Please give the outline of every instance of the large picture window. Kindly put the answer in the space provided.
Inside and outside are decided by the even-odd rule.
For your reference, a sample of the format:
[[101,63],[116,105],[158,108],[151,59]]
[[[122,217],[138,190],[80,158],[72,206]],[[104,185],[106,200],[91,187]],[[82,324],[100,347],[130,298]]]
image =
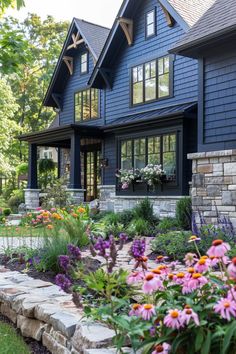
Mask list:
[[75,93],[75,120],[76,122],[86,120],[95,119],[99,117],[99,91],[96,89],[89,89]]
[[176,133],[166,134],[154,136],[143,137],[132,139],[122,140],[120,144],[120,159],[121,157],[120,165],[121,169],[140,169],[144,167],[149,164],[157,165],[161,164],[165,172],[166,177],[167,181],[172,182],[176,182],[177,156],[177,144]]
[[156,100],[165,98],[170,96],[170,83],[171,79],[170,75],[171,61],[169,56],[165,56],[156,60],[154,60],[132,68],[131,97],[132,101],[132,105],[135,105],[145,103]]

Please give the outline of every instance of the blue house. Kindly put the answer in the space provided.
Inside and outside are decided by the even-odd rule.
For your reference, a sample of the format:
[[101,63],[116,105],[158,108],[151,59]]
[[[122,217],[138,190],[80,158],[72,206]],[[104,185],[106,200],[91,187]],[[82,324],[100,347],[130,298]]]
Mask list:
[[[45,106],[53,107],[57,112],[57,118],[48,130],[21,136],[21,140],[28,141],[30,153],[29,182],[26,194],[26,204],[36,207],[38,190],[37,181],[37,146],[53,146],[59,148],[62,174],[69,173],[68,191],[76,202],[93,200],[99,198],[101,209],[111,209],[117,211],[131,208],[141,199],[148,196],[153,200],[155,210],[160,216],[174,215],[176,201],[184,195],[189,195],[189,183],[191,179],[191,164],[186,155],[197,151],[198,60],[168,52],[182,38],[215,1],[213,0],[202,0],[187,2],[183,0],[124,0],[111,30],[77,19],[73,20],[44,101]],[[156,186],[151,186],[138,177],[123,190],[120,178],[117,177],[117,171],[139,171],[150,165],[161,165],[164,172],[160,183]]]
[[216,0],[213,5],[175,46],[170,52],[198,60],[199,66],[198,132],[198,146],[195,154],[188,155],[193,161],[192,194],[194,211],[200,210],[208,223],[215,223],[219,217],[229,217],[236,226],[236,100],[236,48],[234,44],[236,37],[236,4],[234,0],[230,0],[226,3],[222,0]]

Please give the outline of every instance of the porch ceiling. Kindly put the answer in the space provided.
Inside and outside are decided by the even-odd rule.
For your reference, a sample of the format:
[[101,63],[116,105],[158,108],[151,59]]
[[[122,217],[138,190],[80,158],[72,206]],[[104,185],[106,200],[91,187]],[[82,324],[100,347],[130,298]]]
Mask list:
[[35,144],[39,146],[46,146],[70,148],[70,140],[74,133],[75,133],[82,138],[102,138],[102,131],[98,128],[83,124],[72,124],[70,125],[66,125],[47,129],[42,131],[25,134],[21,135],[17,137],[20,141],[26,141],[32,144]]

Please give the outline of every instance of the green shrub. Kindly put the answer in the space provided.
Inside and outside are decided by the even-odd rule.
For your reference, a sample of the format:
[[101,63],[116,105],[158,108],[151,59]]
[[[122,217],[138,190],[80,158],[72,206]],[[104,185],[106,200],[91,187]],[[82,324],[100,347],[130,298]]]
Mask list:
[[24,194],[23,190],[19,189],[17,190],[12,191],[11,197],[9,198],[8,203],[9,209],[10,207],[13,212],[18,212],[18,208],[21,203],[24,203]]
[[145,199],[138,203],[136,207],[133,210],[134,218],[137,219],[143,219],[147,221],[151,224],[154,224],[158,222],[158,218],[154,215],[153,206],[153,205],[148,198],[145,198]]
[[148,221],[142,218],[138,218],[133,220],[132,221],[127,229],[127,233],[131,236],[149,236],[151,232],[150,232],[151,230],[150,225]]
[[104,218],[104,222],[106,225],[110,225],[112,224],[117,225],[119,222],[119,215],[117,213],[111,212],[112,213],[108,213]]
[[86,231],[88,225],[86,221],[84,221],[79,218],[74,218],[73,216],[69,215],[63,220],[63,222],[62,226],[68,235],[70,242],[71,242],[77,246],[82,247],[88,245],[89,241]]
[[126,227],[127,227],[134,217],[134,213],[133,210],[124,210],[123,212],[116,214],[118,215],[119,223],[123,224],[125,228]]
[[177,219],[175,218],[165,217],[167,218],[163,218],[159,223],[157,228],[158,230],[159,231],[163,233],[170,231],[174,229],[177,229],[179,225]]
[[188,243],[189,237],[191,236],[191,232],[185,231],[173,231],[164,234],[160,234],[156,236],[155,240],[153,240],[152,245],[152,250],[160,255],[168,256],[172,259],[181,260],[183,260],[183,258],[187,252],[191,252],[195,253],[196,251],[193,243]]
[[3,212],[4,216],[9,216],[11,213],[11,209],[10,208],[7,208],[3,209]]
[[180,227],[185,230],[191,230],[191,225],[192,211],[192,207],[191,198],[189,197],[184,197],[177,202],[176,209],[176,218]]

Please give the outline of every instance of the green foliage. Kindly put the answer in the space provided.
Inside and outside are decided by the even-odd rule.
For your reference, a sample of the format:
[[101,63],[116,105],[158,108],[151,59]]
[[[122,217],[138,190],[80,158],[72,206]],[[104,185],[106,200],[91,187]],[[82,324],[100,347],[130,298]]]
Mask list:
[[4,353],[8,354],[12,353],[23,354],[30,354],[30,351],[27,346],[22,337],[18,335],[15,329],[11,326],[5,323],[0,322],[0,344],[1,352]]
[[58,179],[55,179],[52,186],[50,186],[46,189],[47,197],[43,200],[42,207],[46,209],[53,207],[57,207],[61,208],[69,204],[69,196],[66,190],[67,189],[65,180],[62,178]]
[[58,231],[57,235],[56,233],[49,236],[45,236],[44,240],[44,244],[43,248],[39,251],[40,261],[37,265],[35,265],[36,269],[40,271],[44,271],[51,270],[57,272],[61,271],[58,262],[58,256],[61,255],[67,254],[67,247],[68,245],[71,241],[69,235],[60,233],[60,235]]
[[11,209],[9,208],[4,208],[3,211],[3,215],[5,216],[9,216],[11,213]]
[[15,212],[19,211],[18,210],[19,205],[22,203],[24,203],[24,194],[23,190],[19,189],[20,190],[14,190],[11,194],[11,196],[8,201],[8,206]]
[[17,10],[25,6],[24,0],[0,0],[0,18],[2,17],[5,12],[8,8],[17,8]]
[[49,186],[53,186],[54,180],[55,182],[56,172],[56,166],[53,160],[51,159],[40,159],[38,164],[39,170],[39,185],[41,189],[45,189]]
[[148,198],[145,198],[145,199],[138,203],[136,207],[133,210],[134,218],[139,219],[143,219],[147,221],[151,224],[153,224],[157,223],[158,219],[154,214],[153,207],[153,205]]
[[18,176],[25,175],[27,175],[28,171],[28,163],[24,163],[25,162],[21,163],[21,164],[17,166],[16,171]]
[[39,171],[39,173],[45,173],[50,172],[55,170],[55,164],[53,160],[51,159],[40,159],[38,163]]
[[191,228],[192,207],[191,199],[190,197],[184,197],[179,200],[176,205],[176,218],[180,227],[185,230],[190,230]]
[[167,217],[165,218],[164,218],[159,222],[158,227],[157,227],[160,232],[163,233],[170,231],[174,229],[177,229],[179,225],[178,221],[174,218]]
[[188,243],[189,238],[191,235],[191,233],[187,231],[172,231],[174,232],[169,232],[164,234],[160,234],[156,236],[152,243],[152,249],[153,251],[158,253],[158,254],[170,257],[171,259],[182,260],[184,256],[187,252],[191,252],[195,253],[195,248],[193,243]]
[[122,212],[117,214],[118,216],[119,223],[124,225],[124,227],[127,227],[130,223],[134,217],[134,215],[133,210],[125,210]]
[[71,242],[76,245],[82,248],[83,247],[87,245],[88,245],[89,241],[88,236],[86,232],[88,226],[88,222],[79,217],[75,217],[71,215],[68,215],[64,218],[62,226],[64,230],[65,230],[69,237]]
[[132,220],[128,228],[127,229],[128,234],[134,236],[146,236],[150,235],[150,231],[151,231],[150,225],[148,221],[142,218],[138,218]]

